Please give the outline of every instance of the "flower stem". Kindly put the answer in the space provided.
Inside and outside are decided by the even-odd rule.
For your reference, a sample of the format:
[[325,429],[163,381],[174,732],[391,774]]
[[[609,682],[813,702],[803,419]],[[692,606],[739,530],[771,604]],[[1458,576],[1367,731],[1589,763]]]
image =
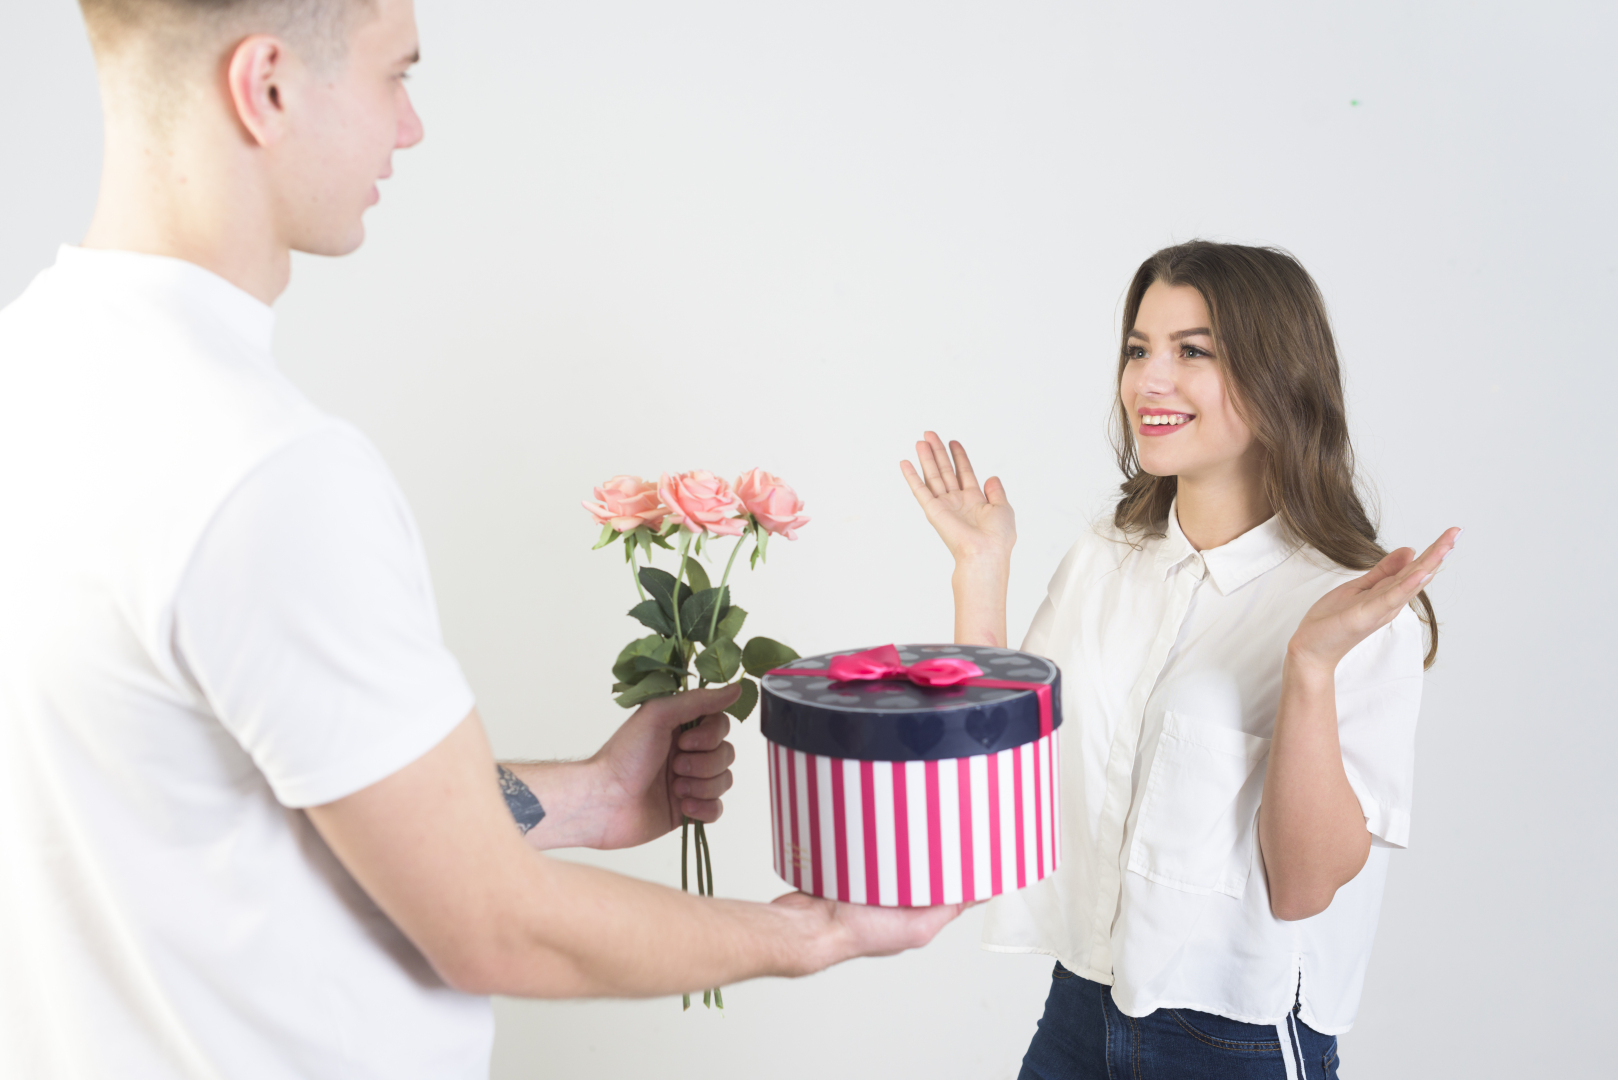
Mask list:
[[[737,556],[747,537],[746,531],[738,539],[727,562],[719,588],[723,590],[726,586]],[[713,609],[708,637],[711,642],[716,631],[719,614],[719,604],[716,603]]]
[[635,541],[632,536],[624,540],[628,547],[630,564],[632,568],[632,576],[638,594],[641,601],[645,601],[647,598],[638,576],[638,563],[635,557]]
[[[684,577],[690,538],[690,534],[682,529],[679,551],[679,561],[671,598],[671,603],[676,644],[680,647],[682,659],[684,655],[680,617],[679,586]],[[681,685],[684,689],[685,676],[681,676]]]

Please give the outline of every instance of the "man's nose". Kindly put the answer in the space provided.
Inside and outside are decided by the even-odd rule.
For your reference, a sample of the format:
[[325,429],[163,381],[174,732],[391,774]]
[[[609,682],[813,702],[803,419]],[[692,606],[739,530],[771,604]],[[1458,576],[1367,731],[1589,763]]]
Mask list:
[[419,143],[424,137],[424,126],[406,92],[403,101],[403,109],[400,116],[396,140],[396,149],[407,149]]

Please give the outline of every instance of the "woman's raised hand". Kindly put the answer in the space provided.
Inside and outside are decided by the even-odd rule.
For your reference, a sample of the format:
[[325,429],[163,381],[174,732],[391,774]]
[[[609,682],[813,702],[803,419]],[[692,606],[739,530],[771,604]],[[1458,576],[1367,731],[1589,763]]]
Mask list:
[[992,477],[980,487],[962,444],[952,440],[948,452],[937,434],[929,430],[916,446],[921,475],[909,461],[901,461],[901,471],[927,518],[958,563],[980,560],[1008,561],[1016,539],[1014,513],[998,477]]
[[1451,527],[1418,558],[1411,548],[1402,548],[1390,553],[1367,573],[1328,592],[1308,610],[1288,645],[1288,657],[1328,672],[1357,644],[1392,620],[1415,598],[1418,592],[1428,584],[1454,546],[1462,530]]
[[1016,540],[1014,514],[998,478],[991,478],[980,488],[965,451],[959,442],[951,442],[949,454],[936,433],[928,431],[916,447],[922,475],[906,460],[900,468],[930,522],[953,555],[956,565],[952,580],[955,605],[955,643],[1003,647],[1006,643],[1006,600],[1011,552]]

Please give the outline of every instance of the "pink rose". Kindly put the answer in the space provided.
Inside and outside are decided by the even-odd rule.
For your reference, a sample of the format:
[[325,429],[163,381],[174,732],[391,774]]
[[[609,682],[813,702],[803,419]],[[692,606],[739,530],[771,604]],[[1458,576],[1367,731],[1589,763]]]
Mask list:
[[744,474],[736,483],[736,491],[747,512],[769,533],[783,535],[789,540],[796,540],[796,530],[809,522],[810,518],[802,514],[803,504],[793,489],[775,476],[760,469],[755,468]]
[[740,536],[745,529],[744,508],[729,484],[710,472],[699,470],[675,475],[663,474],[658,484],[658,494],[668,508],[670,519],[685,526],[688,530],[726,536]]
[[601,525],[609,525],[621,534],[643,525],[657,528],[670,511],[659,501],[659,486],[636,476],[618,475],[593,489],[597,502],[583,501],[582,505]]

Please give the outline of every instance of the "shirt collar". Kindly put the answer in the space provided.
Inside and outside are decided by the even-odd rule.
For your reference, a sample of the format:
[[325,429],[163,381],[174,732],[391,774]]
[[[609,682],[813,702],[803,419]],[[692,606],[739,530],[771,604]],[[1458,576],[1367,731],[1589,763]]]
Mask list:
[[1287,538],[1279,517],[1274,515],[1252,529],[1224,545],[1197,552],[1185,536],[1177,520],[1177,501],[1170,506],[1165,536],[1159,543],[1156,555],[1156,567],[1165,577],[1169,570],[1192,558],[1199,558],[1213,584],[1222,595],[1228,595],[1284,561],[1295,551],[1298,545]]
[[217,322],[269,359],[275,319],[273,309],[220,276],[196,264],[176,258],[121,250],[91,249],[62,244],[51,277],[70,287],[100,288],[138,297],[186,320],[205,319]]

